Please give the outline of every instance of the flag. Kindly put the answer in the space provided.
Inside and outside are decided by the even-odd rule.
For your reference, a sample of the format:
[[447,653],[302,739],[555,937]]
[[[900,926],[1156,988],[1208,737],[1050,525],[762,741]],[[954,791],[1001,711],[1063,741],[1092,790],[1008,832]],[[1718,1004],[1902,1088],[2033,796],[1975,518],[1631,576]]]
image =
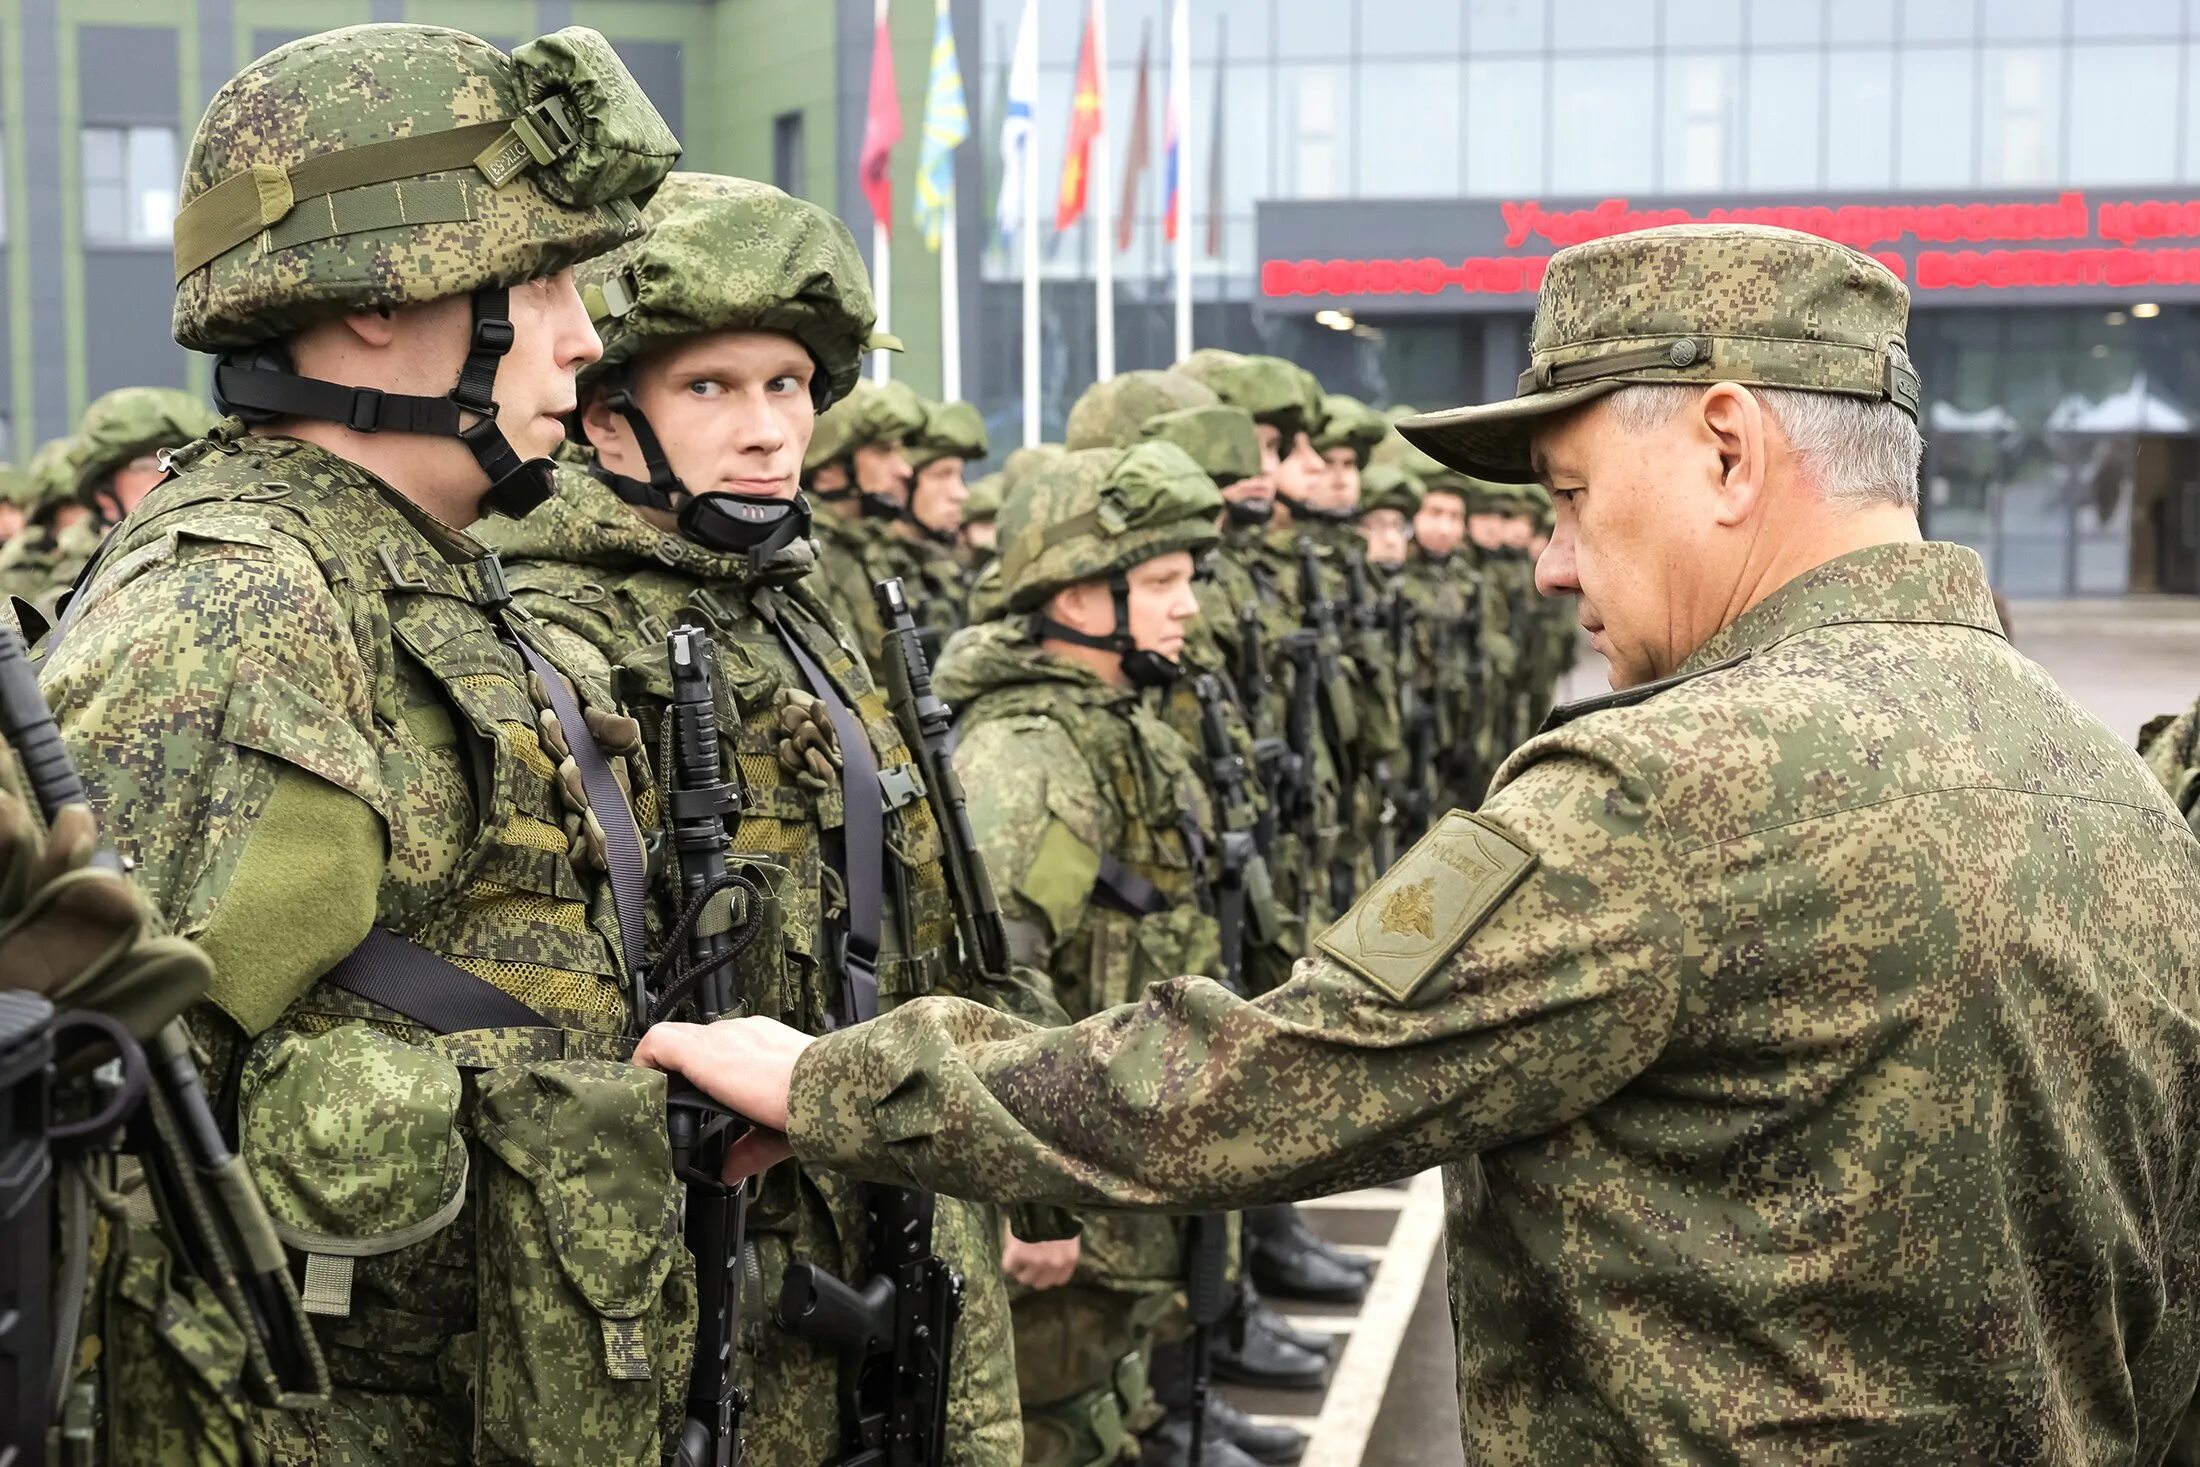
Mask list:
[[1227,17],[1219,17],[1218,22],[1218,39],[1215,70],[1215,101],[1210,143],[1210,168],[1206,193],[1207,221],[1205,252],[1209,258],[1219,258],[1222,253],[1224,138],[1223,125],[1225,116],[1224,83],[1227,73],[1225,60]]
[[1143,28],[1134,102],[1134,112],[1126,151],[1122,189],[1117,216],[1116,249],[1129,250],[1132,241],[1138,208],[1138,186],[1141,176],[1150,165],[1148,37]]
[[859,159],[860,184],[876,222],[889,231],[892,208],[892,187],[889,169],[891,151],[902,135],[901,112],[892,57],[889,23],[882,12],[875,29],[866,118]]
[[939,250],[944,215],[953,191],[953,151],[969,137],[969,119],[947,0],[936,0],[936,22],[916,184],[915,222],[920,226],[928,250]]
[[1080,43],[1073,107],[1058,192],[1055,231],[1066,231],[1083,215],[1086,206],[1091,145],[1103,125],[1093,17],[1089,7]]
[[1178,238],[1182,205],[1182,133],[1187,119],[1180,112],[1189,100],[1189,58],[1178,38],[1187,32],[1183,20],[1183,8],[1188,0],[1176,0],[1178,15],[1172,26],[1172,49],[1164,128],[1164,183],[1166,196],[1164,230],[1166,240],[1173,244]]
[[1032,187],[1033,118],[1037,87],[1037,40],[1034,11],[1036,0],[1026,0],[1019,23],[1008,82],[1000,145],[1002,172],[996,217],[998,230],[1004,245],[1014,240],[1024,219],[1026,191]]

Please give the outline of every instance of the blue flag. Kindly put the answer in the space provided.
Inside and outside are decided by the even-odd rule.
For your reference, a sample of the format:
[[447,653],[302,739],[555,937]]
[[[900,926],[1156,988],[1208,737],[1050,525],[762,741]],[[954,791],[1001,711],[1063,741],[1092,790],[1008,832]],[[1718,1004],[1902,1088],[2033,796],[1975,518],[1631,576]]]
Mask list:
[[937,0],[937,20],[925,106],[913,212],[928,249],[936,252],[940,246],[944,216],[953,191],[953,151],[969,136],[969,118],[958,62],[947,0]]

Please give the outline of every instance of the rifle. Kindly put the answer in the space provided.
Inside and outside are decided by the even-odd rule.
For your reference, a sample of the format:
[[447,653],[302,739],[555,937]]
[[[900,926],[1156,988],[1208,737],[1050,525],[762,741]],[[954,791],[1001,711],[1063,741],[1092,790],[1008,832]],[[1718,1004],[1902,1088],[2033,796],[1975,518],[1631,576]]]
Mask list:
[[[1311,672],[1317,710],[1322,716],[1319,733],[1328,743],[1337,767],[1340,797],[1349,813],[1360,776],[1351,739],[1346,737],[1338,700],[1346,698],[1339,655],[1341,640],[1338,604],[1323,592],[1318,548],[1311,536],[1300,536],[1296,541],[1302,609],[1302,634],[1307,636],[1314,651]],[[1351,903],[1352,873],[1348,864],[1332,861],[1329,873],[1332,906],[1341,914]],[[1313,768],[1310,756],[1306,768]]]
[[1271,681],[1264,655],[1262,624],[1258,608],[1249,604],[1241,608],[1238,615],[1240,640],[1233,681],[1244,716],[1254,735],[1254,773],[1271,800],[1256,812],[1256,835],[1260,849],[1273,851],[1277,834],[1277,807],[1290,796],[1290,750],[1283,739],[1258,735]]
[[[729,872],[727,819],[742,807],[739,788],[724,778],[712,680],[716,658],[706,629],[686,624],[671,632],[666,643],[672,678],[667,816],[682,889],[682,916],[666,944],[666,954],[681,953],[676,976],[656,1001],[660,1011],[691,992],[698,1021],[708,1023],[736,1009],[731,964],[756,936],[758,892],[746,878]],[[745,1124],[685,1081],[676,1081],[668,1091],[668,1118],[675,1171],[685,1184],[684,1237],[697,1263],[698,1335],[687,1388],[683,1428],[665,1460],[674,1467],[728,1467],[739,1460],[738,1422],[746,1403],[733,1381],[748,1191],[721,1181],[721,1163]]]
[[1398,704],[1404,748],[1403,770],[1395,800],[1399,826],[1407,840],[1419,839],[1431,818],[1429,781],[1436,740],[1436,713],[1433,696],[1425,696],[1419,681],[1423,668],[1417,656],[1415,630],[1419,618],[1400,588],[1394,591],[1388,609],[1389,644],[1399,673]]
[[[842,1355],[838,1384],[843,1451],[830,1467],[939,1467],[947,1450],[948,1367],[964,1297],[964,1279],[933,1252],[936,1199],[928,1193],[871,1184],[864,1190],[871,1221],[870,1278],[858,1290],[806,1259],[789,1264],[773,1312],[778,1326],[792,1334],[832,1344]],[[889,701],[942,831],[946,867],[965,959],[982,975],[1006,975],[1009,962],[1005,930],[969,824],[965,798],[946,749],[952,714],[932,692],[929,668],[901,580],[878,581],[873,594],[885,628],[882,663]]]
[[[128,1114],[129,1147],[143,1161],[150,1194],[186,1265],[216,1292],[266,1362],[266,1377],[255,1367],[244,1371],[246,1389],[260,1405],[282,1408],[301,1396],[327,1395],[325,1364],[306,1325],[284,1251],[243,1161],[231,1152],[204,1090],[182,1021],[170,1018],[142,1048],[117,1024],[108,1032],[125,1069],[151,1081]],[[68,805],[88,803],[86,792],[39,687],[22,641],[12,627],[0,627],[0,732],[18,753],[30,793],[49,825]],[[90,858],[93,866],[120,874],[125,870],[117,853],[102,845]]]
[[1000,910],[970,824],[965,794],[948,750],[953,711],[933,693],[928,661],[901,579],[891,577],[874,585],[875,600],[885,632],[881,669],[889,707],[917,764],[942,835],[943,863],[951,891],[964,957],[983,976],[1001,977],[1009,972],[1008,944]]

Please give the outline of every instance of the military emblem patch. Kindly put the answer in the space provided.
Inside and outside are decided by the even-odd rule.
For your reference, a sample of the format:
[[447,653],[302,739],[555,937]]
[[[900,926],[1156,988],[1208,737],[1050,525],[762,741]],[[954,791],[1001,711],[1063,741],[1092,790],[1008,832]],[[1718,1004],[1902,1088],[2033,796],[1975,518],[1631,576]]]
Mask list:
[[1376,882],[1355,906],[1317,938],[1316,947],[1368,979],[1399,1003],[1407,1002],[1429,977],[1510,894],[1536,863],[1536,856],[1499,828],[1477,815],[1453,811]]

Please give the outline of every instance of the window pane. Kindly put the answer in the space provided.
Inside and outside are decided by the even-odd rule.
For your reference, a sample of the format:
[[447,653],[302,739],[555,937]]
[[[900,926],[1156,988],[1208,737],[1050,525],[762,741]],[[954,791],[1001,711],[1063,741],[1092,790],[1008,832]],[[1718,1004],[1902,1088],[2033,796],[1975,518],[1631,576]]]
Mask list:
[[2069,171],[2072,181],[2084,183],[2162,182],[2173,178],[2176,165],[2176,136],[2161,117],[2164,99],[2175,95],[2179,84],[2177,48],[2148,45],[2088,45],[2073,48],[2070,55]]
[[1830,188],[1876,189],[1888,187],[1891,181],[1891,153],[1893,100],[1891,51],[1876,50],[1834,51],[1828,57],[1828,113],[1841,122],[1828,130],[1825,139],[1827,159],[1826,185]]
[[1652,46],[1655,42],[1653,24],[1657,7],[1637,0],[1567,0],[1553,7],[1554,21],[1553,45],[1560,50],[1605,50]]
[[1466,68],[1466,192],[1478,196],[1541,191],[1545,185],[1546,112],[1544,62],[1533,60],[1470,61]]
[[1991,39],[2060,39],[2064,33],[2066,0],[1993,0],[1984,7],[1984,35]]
[[1689,0],[1682,4],[1667,3],[1664,13],[1664,43],[1668,46],[1737,47],[1740,43],[1741,17],[1741,0]]
[[1749,59],[1746,186],[1757,190],[1814,187],[1819,183],[1823,108],[1824,60],[1819,52],[1756,54]]
[[1988,47],[1983,56],[1982,132],[1984,184],[2049,184],[2059,177],[2061,50],[2047,47],[2008,48]]
[[1372,196],[1448,196],[1461,190],[1460,113],[1461,67],[1458,62],[1363,62],[1358,84],[1356,193]]
[[1281,90],[1280,122],[1284,130],[1279,156],[1281,197],[1335,198],[1348,194],[1350,149],[1346,115],[1349,80],[1343,66],[1286,66],[1278,68],[1277,83]]
[[106,127],[86,127],[81,130],[80,165],[86,184],[98,183],[119,184],[123,173],[124,136],[122,129]]
[[1969,50],[1908,50],[1901,55],[1901,130],[1898,180],[1904,186],[1964,186],[1973,182],[1974,93],[1974,56]]
[[1835,43],[1854,42],[1884,42],[1892,39],[1894,31],[1894,0],[1831,0],[1828,12],[1829,39]]
[[[2183,180],[2189,182],[2200,177],[2200,103],[2199,88],[2188,84],[2183,94],[2184,119]],[[2186,77],[2200,79],[2200,43],[2190,43],[2186,48]]]
[[1750,43],[1754,47],[1778,45],[1817,45],[1822,37],[1824,10],[1823,0],[1749,0]]
[[1663,91],[1665,112],[1662,189],[1701,192],[1728,188],[1735,180],[1737,90],[1735,57],[1727,54],[1677,54],[1665,58]]
[[1433,56],[1458,53],[1462,44],[1462,6],[1458,0],[1359,0],[1359,49],[1363,56]]
[[1905,42],[1963,41],[1972,39],[1975,33],[1975,10],[1973,0],[1901,0],[1902,37]]
[[[1271,160],[1273,149],[1271,100],[1274,73],[1265,67],[1238,65],[1224,68],[1224,113],[1221,122],[1226,213],[1251,216],[1253,199],[1272,194]],[[1195,67],[1194,115],[1203,120],[1215,118],[1212,92],[1214,69],[1206,68],[1207,89],[1202,97],[1200,69]],[[1196,144],[1202,155],[1194,163],[1195,169],[1209,166],[1206,151],[1216,140]],[[1043,169],[1048,155],[1041,153]]]
[[2101,3],[2097,0],[2076,0],[2072,8],[2072,32],[2079,37],[2179,37],[2182,28],[2178,0],[2116,0],[2112,3]]
[[1558,194],[1645,190],[1655,187],[1655,126],[1648,125],[1655,114],[1653,56],[1560,58],[1553,62],[1551,86],[1559,104],[1553,108],[1551,190]]
[[1546,5],[1540,0],[1469,0],[1467,42],[1471,52],[1479,53],[1502,50],[1541,50],[1545,43]]
[[[1276,55],[1287,58],[1332,58],[1349,51],[1353,31],[1355,0],[1290,0],[1276,8]],[[1169,22],[1164,18],[1160,23],[1164,30]],[[1125,12],[1135,7],[1123,6]]]
[[121,243],[126,237],[127,210],[123,188],[118,180],[87,180],[84,189],[84,231],[87,242],[99,244]]
[[128,187],[132,210],[130,225],[132,242],[157,243],[170,239],[176,210],[178,181],[176,133],[171,128],[137,127],[129,132]]
[[[1213,44],[1219,28],[1225,27],[1227,58],[1241,59],[1269,56],[1272,44],[1270,0],[1200,0],[1193,17],[1195,56]],[[1081,13],[1074,7],[1042,6],[1043,12],[1051,17],[1057,10],[1065,16]],[[1062,22],[1051,19],[1043,31],[1062,28]]]

